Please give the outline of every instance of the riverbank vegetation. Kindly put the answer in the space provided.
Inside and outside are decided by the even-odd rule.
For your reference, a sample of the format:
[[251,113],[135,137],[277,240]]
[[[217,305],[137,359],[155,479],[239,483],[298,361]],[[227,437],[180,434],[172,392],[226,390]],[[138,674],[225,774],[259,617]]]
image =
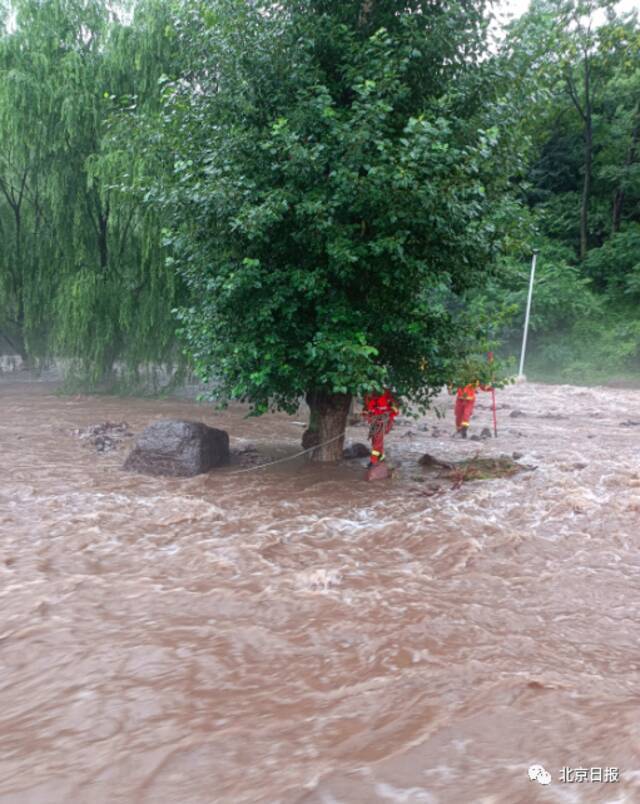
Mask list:
[[280,4],[144,0],[115,7],[104,0],[12,0],[4,5],[0,50],[0,328],[2,347],[33,363],[57,356],[73,361],[76,374],[93,387],[110,382],[115,364],[128,367],[132,383],[140,365],[151,362],[194,367],[203,379],[215,379],[221,396],[248,399],[259,413],[273,405],[288,408],[302,395],[323,415],[332,409],[341,420],[346,398],[374,384],[391,384],[407,397],[426,404],[433,390],[459,374],[460,358],[498,342],[500,355],[518,354],[532,248],[540,251],[531,323],[529,376],[574,381],[632,375],[640,366],[640,22],[609,3],[544,0],[493,39],[489,5],[482,0],[433,4],[286,0]]

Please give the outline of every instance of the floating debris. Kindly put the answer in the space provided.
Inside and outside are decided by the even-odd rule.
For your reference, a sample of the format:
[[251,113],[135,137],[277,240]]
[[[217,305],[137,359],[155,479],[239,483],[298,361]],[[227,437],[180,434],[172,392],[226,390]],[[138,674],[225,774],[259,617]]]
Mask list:
[[231,460],[232,464],[237,464],[244,468],[247,468],[264,464],[269,462],[272,458],[261,454],[253,443],[247,443],[247,444],[230,449]]
[[93,425],[86,428],[79,428],[71,431],[71,434],[77,437],[89,445],[94,447],[98,453],[105,453],[117,449],[119,444],[123,439],[133,437],[133,433],[130,429],[128,423],[123,421],[116,423],[108,421]]
[[438,479],[451,479],[456,487],[468,481],[495,479],[511,477],[523,471],[532,471],[537,467],[518,463],[508,456],[501,456],[489,458],[476,455],[468,459],[457,462],[445,462],[426,453],[419,460],[420,465],[428,469],[439,470]]

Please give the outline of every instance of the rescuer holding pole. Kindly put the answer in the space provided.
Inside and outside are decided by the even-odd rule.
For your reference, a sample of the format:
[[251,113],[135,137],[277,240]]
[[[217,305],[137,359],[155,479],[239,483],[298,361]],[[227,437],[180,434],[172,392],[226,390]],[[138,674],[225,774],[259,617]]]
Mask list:
[[[463,439],[467,438],[468,431],[476,400],[477,389],[485,391],[493,391],[492,385],[486,384],[482,384],[480,380],[476,379],[458,387],[456,391],[455,416],[456,431]],[[497,436],[497,426],[494,412],[494,432]],[[491,363],[493,359],[493,353],[489,353],[488,363]],[[493,397],[495,413],[495,393]],[[453,389],[450,387],[450,392],[453,393]]]

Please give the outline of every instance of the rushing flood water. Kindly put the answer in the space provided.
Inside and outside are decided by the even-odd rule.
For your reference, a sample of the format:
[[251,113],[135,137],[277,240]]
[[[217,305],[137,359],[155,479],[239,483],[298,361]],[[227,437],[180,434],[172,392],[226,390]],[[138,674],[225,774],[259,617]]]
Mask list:
[[[640,802],[640,426],[622,423],[640,420],[640,391],[520,385],[499,392],[499,439],[481,442],[451,440],[451,402],[444,424],[432,414],[421,422],[440,427],[441,437],[408,424],[397,426],[387,444],[398,469],[392,482],[366,484],[360,461],[331,468],[292,462],[237,475],[237,466],[187,480],[146,478],[121,471],[127,445],[101,456],[71,432],[98,422],[126,420],[136,434],[154,418],[195,418],[228,430],[234,447],[253,441],[265,456],[296,452],[302,431],[299,417],[273,416],[248,421],[239,409],[221,414],[190,402],[55,396],[50,385],[2,383],[0,391],[0,803],[10,804],[144,804],[422,802],[429,803]],[[538,469],[512,478],[472,483],[429,497],[416,461],[425,450],[443,459],[514,452]],[[620,768],[620,782],[560,782],[561,769]],[[527,768],[543,764],[553,778],[547,787],[528,780]],[[491,422],[486,396],[471,422],[476,431]],[[362,441],[367,431],[353,427],[349,436]]]

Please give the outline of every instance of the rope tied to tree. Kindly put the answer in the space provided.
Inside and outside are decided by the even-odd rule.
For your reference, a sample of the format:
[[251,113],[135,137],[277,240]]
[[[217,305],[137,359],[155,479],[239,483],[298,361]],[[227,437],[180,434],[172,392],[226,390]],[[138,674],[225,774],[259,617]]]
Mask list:
[[326,441],[303,450],[292,455],[256,466],[238,470],[237,470],[228,474],[235,475],[255,471],[292,460],[293,460],[305,454],[332,443],[337,440],[346,436],[346,430]]

